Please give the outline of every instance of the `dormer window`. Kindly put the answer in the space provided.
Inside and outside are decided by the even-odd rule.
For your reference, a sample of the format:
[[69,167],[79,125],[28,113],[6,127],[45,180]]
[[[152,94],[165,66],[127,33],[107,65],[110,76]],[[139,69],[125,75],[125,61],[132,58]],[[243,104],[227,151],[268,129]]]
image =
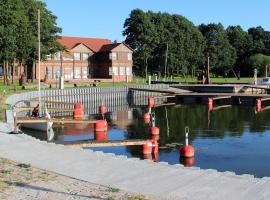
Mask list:
[[117,53],[115,52],[113,52],[109,54],[109,59],[112,60],[117,60]]
[[78,60],[77,61],[81,60],[81,54],[79,53],[74,53],[74,60]]
[[61,54],[62,53],[58,52],[57,53],[56,52],[54,56],[55,60],[60,60],[61,58]]

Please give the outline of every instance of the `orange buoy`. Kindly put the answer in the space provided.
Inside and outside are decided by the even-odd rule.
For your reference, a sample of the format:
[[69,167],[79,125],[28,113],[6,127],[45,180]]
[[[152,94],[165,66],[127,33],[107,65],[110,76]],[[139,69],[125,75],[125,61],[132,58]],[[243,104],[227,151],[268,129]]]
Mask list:
[[75,104],[74,105],[73,118],[76,119],[82,119],[84,116],[84,112],[83,107],[81,103],[77,103]]
[[150,134],[153,135],[159,135],[160,130],[159,129],[158,127],[152,126],[154,127],[150,127]]
[[150,117],[149,113],[145,113],[143,117],[144,119],[144,123],[149,124],[150,122]]
[[143,154],[142,158],[145,160],[153,160],[152,154],[150,153],[146,154]]
[[143,154],[151,154],[152,152],[153,145],[151,140],[146,140],[148,141],[144,144],[142,146],[143,149],[141,150],[143,150]]
[[188,142],[189,128],[187,127],[185,127],[185,135],[186,133],[185,137],[186,137],[185,141],[185,145],[181,147],[180,148],[180,156],[188,158],[190,157],[194,157],[195,153],[195,151],[194,147],[190,146]]
[[94,135],[94,139],[97,141],[107,141],[108,140],[108,136],[107,131],[95,131]]
[[100,115],[104,115],[106,112],[106,106],[104,105],[100,105],[99,108],[99,113]]
[[94,123],[94,128],[95,132],[103,132],[108,130],[108,125],[106,120],[97,120],[95,124]]
[[148,107],[153,108],[155,105],[154,97],[148,97]]
[[257,98],[259,99],[256,99],[256,111],[259,112],[262,110],[262,103],[261,98]]

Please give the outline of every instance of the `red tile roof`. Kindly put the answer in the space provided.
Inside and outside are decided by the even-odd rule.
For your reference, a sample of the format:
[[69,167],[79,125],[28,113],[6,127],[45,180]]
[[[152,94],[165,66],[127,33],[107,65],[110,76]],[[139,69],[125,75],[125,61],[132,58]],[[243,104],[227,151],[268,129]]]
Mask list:
[[98,51],[101,52],[109,52],[110,51],[119,45],[122,44],[124,45],[132,51],[133,51],[127,44],[123,43],[113,43],[115,44],[111,44],[103,45],[102,48]]
[[77,45],[81,43],[83,44],[95,52],[97,52],[101,49],[103,45],[107,45],[112,43],[110,40],[106,39],[88,38],[74,37],[70,37],[62,36],[57,40],[60,44],[64,46],[68,49],[71,49]]

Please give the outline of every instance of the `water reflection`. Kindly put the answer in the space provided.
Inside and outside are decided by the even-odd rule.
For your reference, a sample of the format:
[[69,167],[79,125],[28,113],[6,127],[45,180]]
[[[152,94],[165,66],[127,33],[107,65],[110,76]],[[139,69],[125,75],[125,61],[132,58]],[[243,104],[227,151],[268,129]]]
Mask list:
[[[155,123],[160,130],[159,141],[159,154],[144,155],[144,159],[159,160],[173,164],[180,163],[186,166],[196,166],[207,169],[211,168],[221,171],[233,171],[239,174],[249,173],[259,177],[266,176],[270,176],[270,144],[270,120],[270,110],[265,110],[261,112],[255,112],[257,108],[242,106],[232,106],[209,110],[207,105],[180,105],[172,107],[159,107],[154,109],[156,118]],[[149,132],[150,125],[144,122],[145,107],[137,107],[126,111],[108,113],[106,117],[110,126],[107,135],[104,139],[109,140],[142,139],[151,139]],[[92,124],[66,124],[68,125],[55,127],[55,140],[67,141],[84,140],[95,140],[94,128]],[[143,158],[141,151],[141,147],[135,146],[129,146],[127,147],[110,147],[90,148],[92,149],[124,155]],[[190,130],[189,136],[190,144],[196,148],[195,158],[184,159],[179,157],[179,148],[185,141],[185,134],[184,129],[187,125]]]

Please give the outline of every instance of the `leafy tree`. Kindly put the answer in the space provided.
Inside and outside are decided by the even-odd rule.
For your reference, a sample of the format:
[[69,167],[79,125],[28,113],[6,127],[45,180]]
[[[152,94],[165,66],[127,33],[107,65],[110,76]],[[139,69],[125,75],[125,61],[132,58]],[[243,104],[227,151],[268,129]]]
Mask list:
[[252,67],[257,69],[259,74],[262,75],[264,75],[265,69],[266,66],[270,67],[270,56],[268,56],[261,54],[256,54],[254,55],[249,58],[249,62]]
[[234,47],[230,44],[223,26],[219,23],[220,24],[211,24],[205,25],[203,24],[199,26],[199,28],[206,40],[206,44],[205,55],[210,57],[211,67],[211,71],[217,74],[224,74],[224,72],[228,71],[232,68],[235,63],[236,59],[236,51]]

